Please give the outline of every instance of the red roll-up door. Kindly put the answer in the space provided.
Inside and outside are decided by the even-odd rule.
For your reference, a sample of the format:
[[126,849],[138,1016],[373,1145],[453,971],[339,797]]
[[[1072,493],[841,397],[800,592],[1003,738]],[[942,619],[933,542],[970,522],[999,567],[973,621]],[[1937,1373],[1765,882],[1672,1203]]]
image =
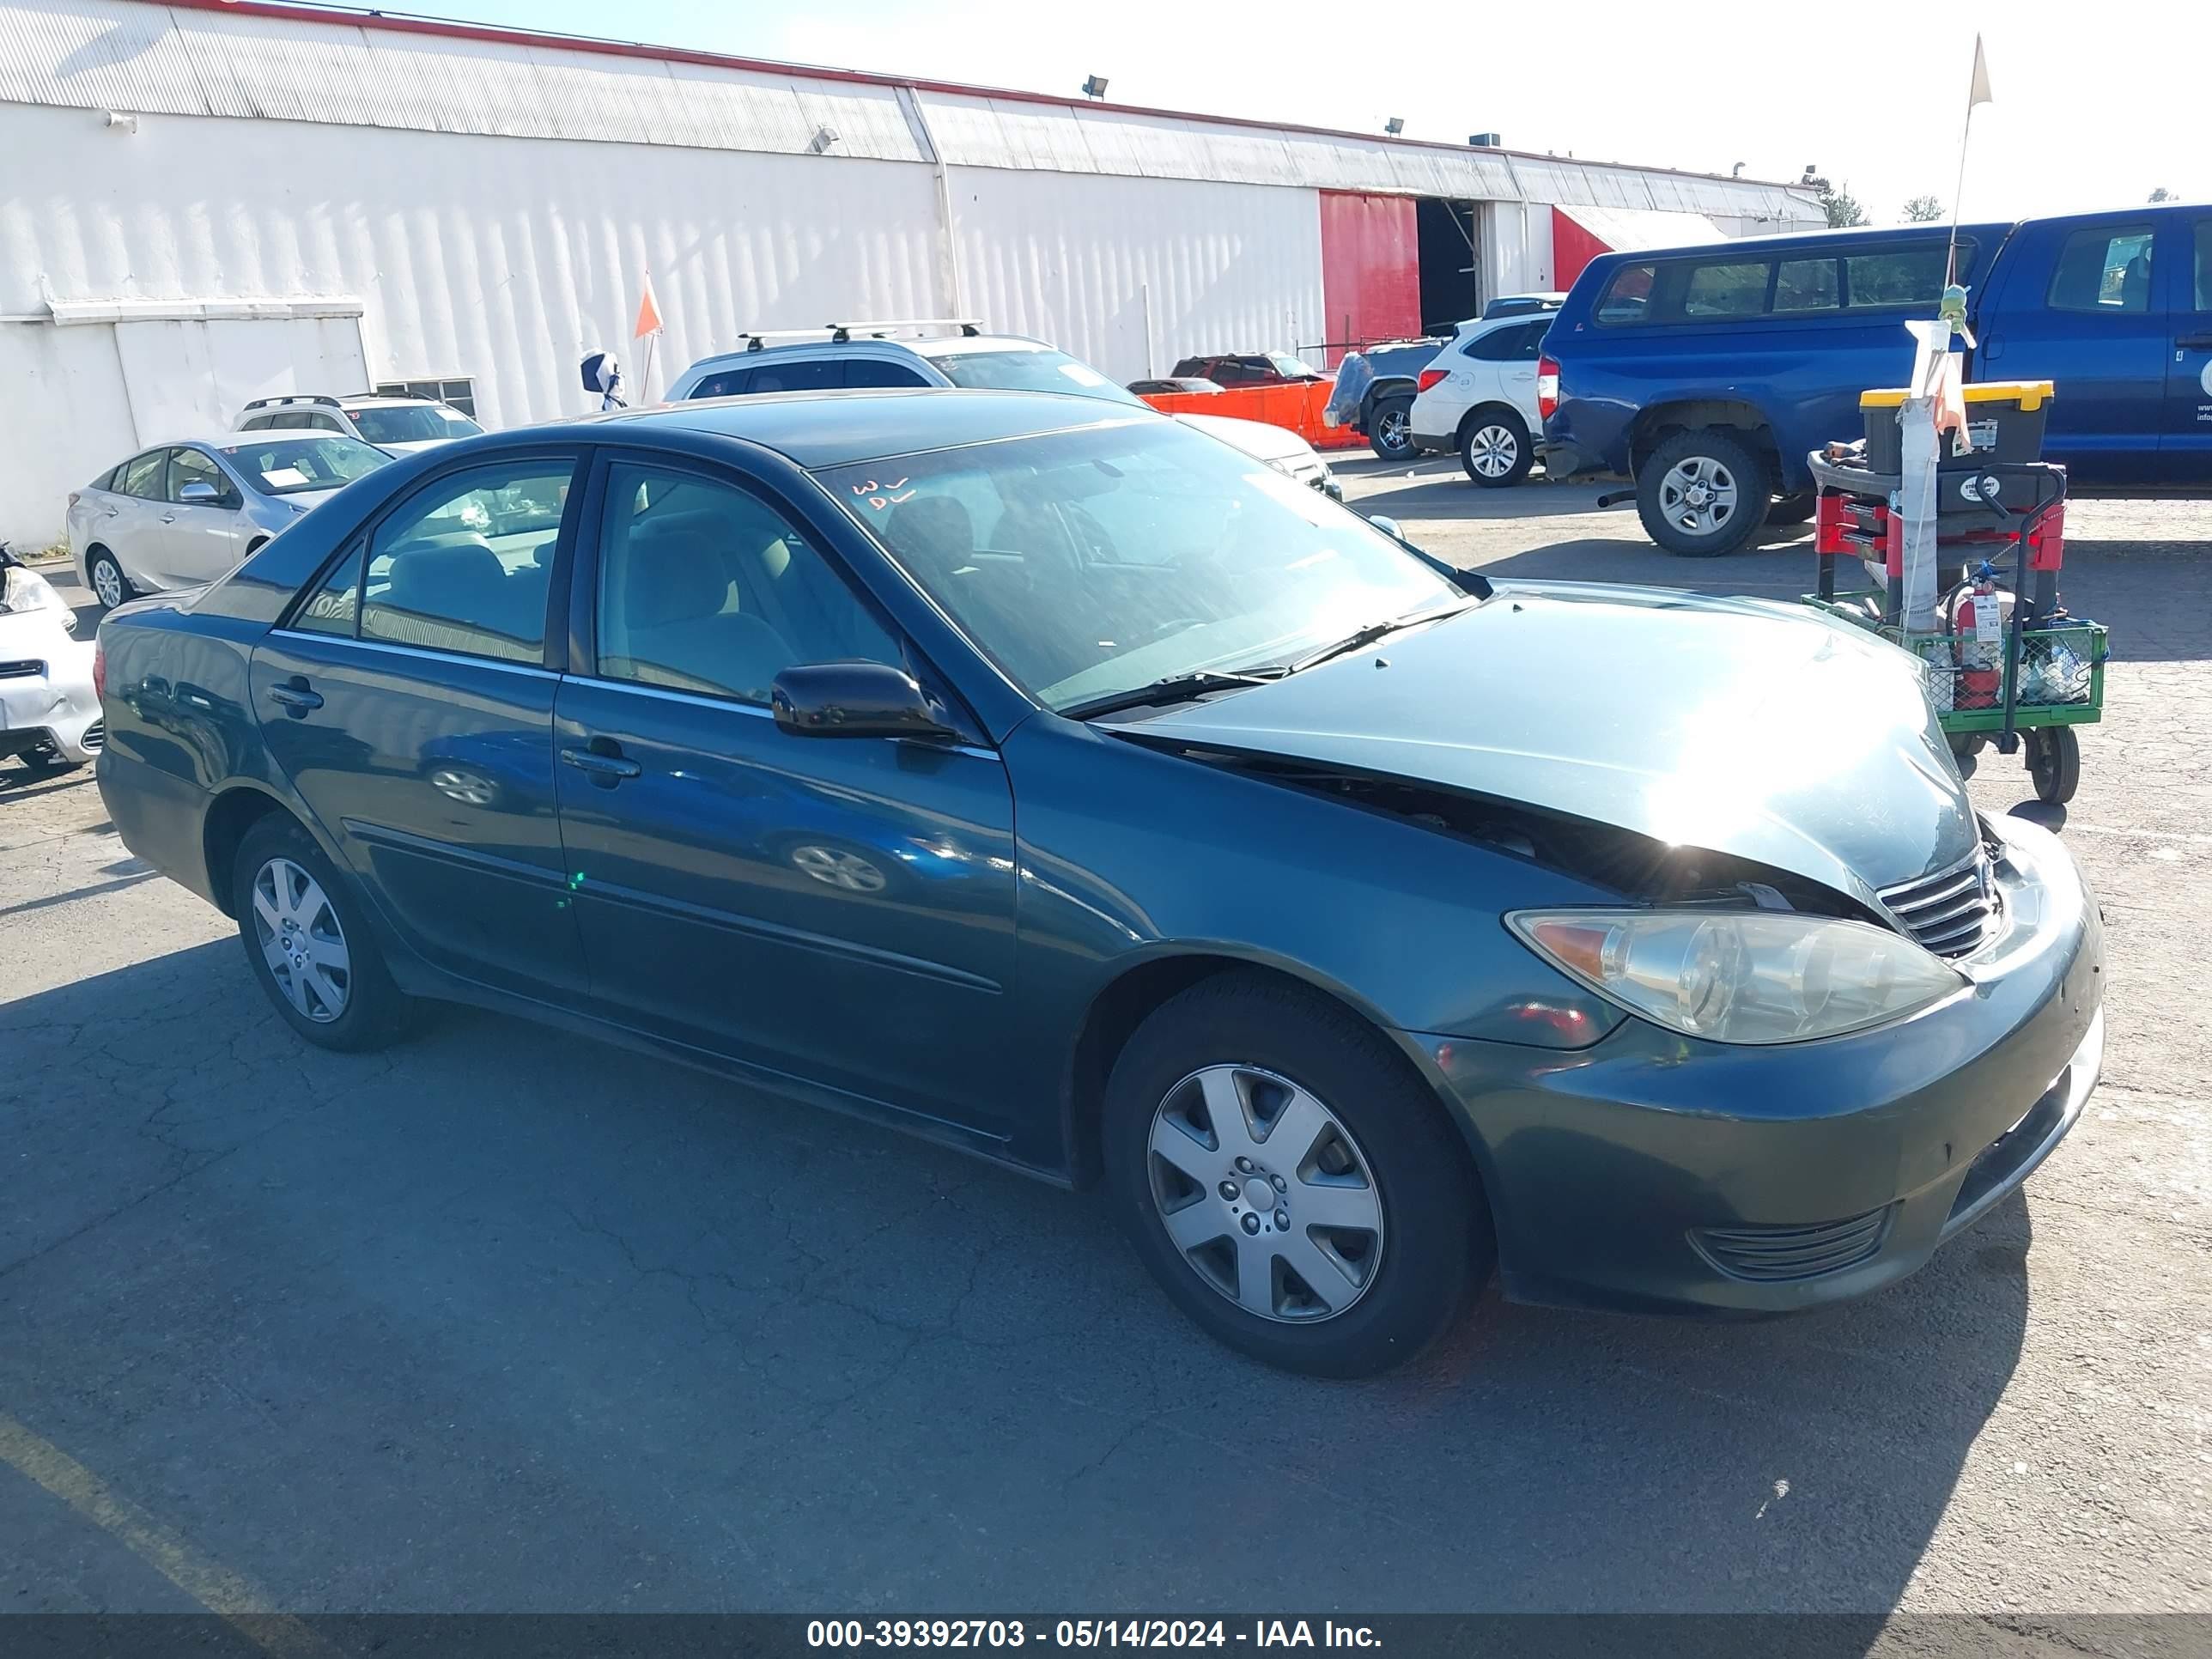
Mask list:
[[1323,191],[1319,195],[1325,325],[1323,338],[1330,344],[1325,364],[1332,368],[1342,358],[1346,341],[1354,344],[1419,335],[1419,288],[1415,202],[1412,197]]

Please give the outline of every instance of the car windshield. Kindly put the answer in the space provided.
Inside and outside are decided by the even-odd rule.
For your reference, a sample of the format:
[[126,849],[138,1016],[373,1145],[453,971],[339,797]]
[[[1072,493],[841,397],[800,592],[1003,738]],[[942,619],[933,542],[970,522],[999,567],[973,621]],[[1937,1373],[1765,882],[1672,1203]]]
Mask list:
[[275,496],[335,489],[389,462],[393,457],[371,445],[342,434],[320,434],[311,436],[266,436],[255,441],[223,446],[221,453],[249,486],[262,494]]
[[1051,349],[1018,349],[1002,350],[945,353],[931,360],[957,386],[975,389],[1048,392],[1081,394],[1109,402],[1141,406],[1141,399],[1077,359]]
[[1271,352],[1266,356],[1277,373],[1286,379],[1297,379],[1317,378],[1317,372],[1297,357],[1285,353]]
[[484,428],[458,411],[439,404],[421,404],[363,407],[346,411],[362,437],[374,445],[443,441],[477,435]]
[[1288,664],[1370,625],[1466,601],[1465,591],[1325,495],[1175,422],[1150,419],[933,452],[823,471],[821,482],[1009,677],[1048,708],[1066,709],[1183,674],[1241,672]]

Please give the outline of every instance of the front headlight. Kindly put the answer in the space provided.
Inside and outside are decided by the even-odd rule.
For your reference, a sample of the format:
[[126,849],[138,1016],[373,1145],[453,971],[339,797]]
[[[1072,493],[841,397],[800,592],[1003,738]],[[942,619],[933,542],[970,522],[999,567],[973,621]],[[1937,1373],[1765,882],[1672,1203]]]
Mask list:
[[1546,960],[1606,998],[1671,1030],[1717,1042],[1770,1045],[1833,1036],[1895,1020],[1949,996],[1966,981],[1917,942],[1864,922],[1769,911],[1637,909],[1522,911],[1505,918],[1514,933]]
[[19,565],[0,568],[0,613],[27,613],[42,611],[51,612],[66,630],[73,632],[76,624],[74,612],[41,574]]

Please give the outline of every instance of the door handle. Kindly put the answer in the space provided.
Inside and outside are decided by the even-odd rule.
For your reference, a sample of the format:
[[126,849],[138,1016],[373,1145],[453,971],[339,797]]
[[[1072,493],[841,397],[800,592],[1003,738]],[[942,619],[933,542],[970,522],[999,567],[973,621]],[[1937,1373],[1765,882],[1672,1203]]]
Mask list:
[[2212,349],[2212,333],[2200,333],[2179,337],[2176,342],[2178,346],[2189,349]]
[[303,718],[308,712],[323,707],[324,698],[307,685],[303,678],[295,676],[292,682],[270,686],[268,695],[272,701],[283,707],[295,718]]
[[176,515],[173,513],[164,514],[160,521],[165,524],[173,524],[176,520]]
[[590,748],[564,747],[561,751],[562,762],[584,773],[601,787],[611,787],[621,781],[639,777],[642,770],[641,764],[621,755],[619,745],[608,739],[594,739]]

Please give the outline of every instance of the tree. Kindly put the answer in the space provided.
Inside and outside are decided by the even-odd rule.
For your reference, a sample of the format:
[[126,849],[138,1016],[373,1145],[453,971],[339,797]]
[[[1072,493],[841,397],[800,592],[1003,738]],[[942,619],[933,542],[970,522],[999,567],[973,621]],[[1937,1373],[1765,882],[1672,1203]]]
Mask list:
[[1941,220],[1944,216],[1944,206],[1940,198],[1932,194],[1922,194],[1911,198],[1903,204],[1902,219],[1906,222],[1928,222]]
[[2154,189],[2148,198],[2149,202],[2154,204],[2165,202],[2170,199],[2170,192],[2165,186],[2160,186]]
[[1822,204],[1829,228],[1846,228],[1868,224],[1869,220],[1863,205],[1849,191],[1847,180],[1842,186],[1833,185],[1825,179],[1819,179],[1814,184],[1815,193]]

